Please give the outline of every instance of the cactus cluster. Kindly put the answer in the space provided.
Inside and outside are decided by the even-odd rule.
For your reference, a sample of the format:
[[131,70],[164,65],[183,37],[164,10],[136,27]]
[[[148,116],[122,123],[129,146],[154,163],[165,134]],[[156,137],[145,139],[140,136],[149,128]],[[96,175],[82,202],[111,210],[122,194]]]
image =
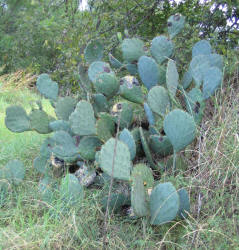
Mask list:
[[[51,182],[53,176],[63,176],[62,182],[58,189],[62,195],[62,200],[72,204],[83,198],[83,187],[108,183],[111,175],[119,185],[123,183],[129,187],[131,194],[116,188],[111,197],[109,209],[117,211],[125,204],[131,204],[134,216],[139,217],[149,217],[151,225],[159,225],[173,220],[178,216],[184,218],[190,210],[189,196],[185,188],[177,190],[170,182],[163,183],[155,181],[155,177],[172,167],[177,170],[184,164],[177,164],[177,153],[189,145],[194,139],[196,135],[196,125],[201,122],[205,106],[205,100],[213,95],[222,82],[222,73],[223,61],[220,55],[213,53],[209,42],[204,40],[197,42],[192,49],[192,60],[184,76],[180,78],[174,58],[174,45],[171,39],[179,33],[184,25],[184,17],[177,14],[168,19],[168,34],[155,37],[148,48],[140,38],[127,38],[120,41],[123,61],[117,59],[109,53],[109,63],[101,61],[104,55],[103,46],[98,39],[89,43],[84,52],[86,63],[89,71],[85,72],[80,66],[80,84],[88,94],[85,99],[75,99],[71,97],[58,97],[58,84],[50,79],[47,74],[43,74],[38,77],[36,85],[42,96],[49,99],[55,109],[56,118],[47,115],[39,101],[29,114],[20,106],[11,106],[7,108],[5,122],[8,129],[16,133],[33,130],[42,134],[51,133],[50,137],[45,140],[40,150],[40,154],[34,161],[33,166],[43,177],[39,186],[43,199],[50,200],[54,197]],[[104,208],[108,197],[103,197],[102,203]],[[138,163],[146,156],[146,163]],[[173,160],[167,156],[174,155]],[[163,165],[162,159],[166,159]]]

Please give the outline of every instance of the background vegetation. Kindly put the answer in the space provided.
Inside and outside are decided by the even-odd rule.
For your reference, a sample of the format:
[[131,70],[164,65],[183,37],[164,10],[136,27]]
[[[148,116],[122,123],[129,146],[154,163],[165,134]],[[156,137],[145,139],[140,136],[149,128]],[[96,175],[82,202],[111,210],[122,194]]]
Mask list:
[[[185,152],[188,160],[188,170],[176,177],[176,181],[189,188],[192,207],[191,216],[184,222],[173,223],[158,227],[152,227],[140,221],[132,221],[118,215],[112,216],[107,237],[109,249],[239,249],[239,212],[238,208],[239,178],[238,172],[239,152],[238,121],[239,99],[239,64],[238,57],[239,15],[238,0],[226,1],[213,0],[209,1],[187,0],[177,4],[175,1],[149,0],[98,0],[88,1],[89,11],[79,11],[80,0],[0,0],[0,81],[0,165],[4,165],[8,160],[16,157],[23,161],[27,167],[26,181],[10,193],[5,206],[0,209],[0,249],[100,249],[102,245],[102,231],[103,215],[100,209],[99,199],[100,193],[87,192],[85,201],[67,214],[61,214],[56,218],[52,218],[47,205],[37,195],[39,177],[32,167],[32,161],[37,155],[44,136],[32,132],[16,135],[7,130],[4,124],[5,108],[11,104],[20,104],[27,108],[29,101],[36,99],[34,87],[36,76],[41,73],[49,73],[62,87],[62,92],[79,92],[78,78],[79,65],[85,66],[83,51],[88,41],[93,38],[99,38],[104,41],[106,50],[105,59],[109,51],[117,55],[117,32],[121,32],[124,37],[137,36],[146,41],[158,34],[163,34],[166,30],[166,21],[169,16],[178,12],[186,17],[187,24],[184,30],[175,40],[176,50],[175,57],[182,72],[190,60],[191,45],[202,38],[209,39],[216,51],[225,56],[224,80],[223,88],[207,105],[205,117],[201,127],[201,138]],[[51,106],[45,99],[44,104],[46,110],[52,112]]]

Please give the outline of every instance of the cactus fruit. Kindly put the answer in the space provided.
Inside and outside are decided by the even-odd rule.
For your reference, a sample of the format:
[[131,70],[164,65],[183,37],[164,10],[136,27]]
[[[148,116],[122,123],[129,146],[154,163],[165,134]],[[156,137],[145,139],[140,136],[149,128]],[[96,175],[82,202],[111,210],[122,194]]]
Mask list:
[[127,100],[132,102],[142,104],[144,100],[143,94],[141,90],[141,88],[138,81],[135,77],[131,76],[126,76],[120,79],[120,95]]
[[201,40],[199,41],[195,44],[194,45],[192,49],[192,57],[194,57],[200,55],[207,55],[211,54],[211,49],[212,51],[210,43],[206,40]]
[[59,120],[63,120],[68,121],[69,119],[70,114],[74,111],[76,104],[77,103],[76,100],[68,96],[67,97],[59,98],[56,104],[55,112],[56,112],[57,117]]
[[130,63],[137,61],[141,56],[145,54],[144,47],[144,42],[137,38],[133,38],[131,39],[124,39],[122,45],[121,43],[121,47],[123,55],[124,60]]
[[14,106],[7,107],[6,111],[5,124],[8,129],[13,132],[18,133],[31,130],[30,124],[30,120],[25,110],[20,106],[12,105]]
[[187,113],[181,110],[177,109],[176,109],[167,114],[167,115],[164,120],[164,131],[168,137],[168,138],[173,146],[175,152],[178,152],[183,149],[193,141],[195,137],[196,133],[196,126],[193,117],[191,116]]
[[148,94],[147,101],[152,111],[161,116],[163,116],[166,114],[170,107],[170,100],[168,94],[168,93],[164,87],[160,86],[156,86],[151,89],[150,90]]
[[169,93],[172,97],[176,97],[175,96],[177,89],[179,76],[177,70],[175,62],[173,60],[169,60],[168,62],[166,76],[166,83]]
[[95,61],[100,61],[103,57],[103,53],[104,49],[102,43],[98,40],[91,40],[87,45],[84,51],[84,57],[87,62],[89,64]]
[[157,85],[159,83],[160,75],[158,64],[156,62],[153,58],[146,56],[142,56],[139,58],[138,65],[138,71],[141,79],[146,88],[149,90],[153,87]]
[[136,154],[136,145],[133,137],[131,133],[128,129],[124,128],[120,134],[119,136],[119,140],[120,140],[125,143],[128,147],[130,152],[131,160],[133,160],[135,158]]
[[150,197],[150,209],[151,219],[150,223],[153,225],[160,225],[171,221],[174,220],[177,215],[179,209],[180,203],[179,195],[178,194],[175,188],[170,182],[165,182],[167,183],[162,183],[157,185],[152,191]]
[[[115,149],[116,139],[112,138],[111,138],[101,147],[100,156],[100,168],[109,175],[111,176],[113,173],[113,177],[118,179],[125,180],[129,180],[130,178],[130,174],[132,167],[130,157],[130,152],[126,144],[122,142],[119,140],[117,140],[116,150],[113,149]],[[112,170],[113,168],[114,166],[114,170]]]
[[71,114],[69,119],[72,129],[73,132],[78,135],[94,135],[96,134],[95,121],[94,113],[92,105],[89,102],[85,101],[81,101],[79,102],[78,102],[74,112]]
[[180,33],[184,26],[185,21],[185,17],[177,13],[177,14],[174,15],[169,17],[168,21],[167,22],[168,31],[170,39],[172,39],[179,33]]
[[165,36],[161,36],[158,36],[153,39],[151,44],[150,51],[152,55],[159,64],[161,64],[162,63],[172,55],[174,48],[174,46],[171,40],[170,40]]
[[37,79],[36,86],[39,92],[46,98],[50,99],[54,101],[56,101],[58,97],[58,93],[59,89],[58,84],[56,82],[52,81],[48,74],[40,74]]

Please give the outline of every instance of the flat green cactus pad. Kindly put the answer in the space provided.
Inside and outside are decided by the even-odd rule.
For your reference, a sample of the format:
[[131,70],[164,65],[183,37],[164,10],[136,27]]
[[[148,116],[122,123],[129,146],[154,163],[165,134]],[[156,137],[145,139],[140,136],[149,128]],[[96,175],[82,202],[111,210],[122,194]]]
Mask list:
[[185,21],[185,17],[179,14],[175,14],[175,15],[169,17],[168,22],[167,20],[168,31],[170,39],[173,39],[177,34],[181,32],[181,31],[184,27]]
[[43,142],[40,149],[40,156],[45,157],[43,158],[49,159],[51,155],[51,148],[50,148],[52,144],[54,141],[53,142],[52,138],[46,138]]
[[89,102],[85,101],[80,101],[79,103],[78,101],[75,111],[70,115],[69,119],[73,132],[78,135],[95,135],[96,133],[95,122],[94,111],[92,106]]
[[142,104],[144,100],[143,94],[140,86],[138,81],[135,77],[131,76],[126,76],[120,79],[120,95],[127,100],[137,103]]
[[135,158],[136,154],[136,145],[133,137],[131,133],[128,129],[124,128],[122,132],[120,133],[119,138],[119,139],[127,145],[129,149],[131,157],[131,161],[132,160]]
[[206,99],[207,99],[213,95],[214,95],[215,91],[218,89],[222,82],[222,78],[223,76],[221,70],[216,67],[210,67],[205,73],[203,79],[203,98]]
[[96,125],[96,129],[98,138],[104,142],[105,142],[112,137],[113,133],[114,133],[115,127],[114,119],[107,113],[100,113],[99,116],[100,118],[97,120]]
[[193,46],[192,51],[192,57],[199,55],[207,55],[211,54],[211,50],[212,50],[210,43],[206,40],[201,40],[199,41]]
[[88,74],[89,78],[91,81],[91,82],[95,83],[97,78],[98,78],[100,74],[105,73],[109,73],[114,74],[114,73],[110,67],[110,65],[109,64],[102,61],[97,61],[93,62],[90,66],[88,70]]
[[101,73],[96,79],[94,83],[95,88],[97,92],[103,94],[108,97],[112,97],[113,96],[118,92],[119,88],[119,82],[115,75],[116,74],[106,73]]
[[160,225],[171,221],[174,220],[177,215],[179,208],[180,203],[179,198],[179,196],[175,188],[170,182],[165,182],[167,183],[158,184],[152,191],[150,198],[150,207],[151,219],[150,223],[153,225]]
[[51,79],[48,74],[40,74],[37,79],[36,86],[39,92],[46,98],[51,99],[55,101],[57,100],[59,88],[57,83],[51,80]]
[[110,52],[108,56],[109,57],[109,61],[112,67],[116,69],[118,69],[124,66],[123,65],[119,60],[117,60]]
[[[109,211],[112,212],[117,212],[121,210],[124,205],[128,205],[129,203],[129,197],[122,193],[113,193],[110,198],[109,207]],[[105,210],[106,210],[107,204],[108,196],[107,196],[103,198],[101,204],[102,202],[102,209]]]
[[143,151],[141,142],[139,129],[140,128],[136,127],[135,128],[131,130],[131,133],[134,139],[136,146],[136,155],[142,155]]
[[111,176],[112,172],[113,164],[113,158],[114,160],[114,166],[113,177],[118,179],[125,180],[129,180],[130,178],[130,174],[132,167],[130,157],[130,153],[128,148],[127,145],[119,140],[117,142],[116,153],[114,157],[115,149],[114,151],[116,140],[117,139],[111,138],[102,146],[100,153],[100,165],[101,169],[109,175]]
[[168,90],[172,97],[174,97],[176,93],[178,85],[179,77],[176,66],[175,62],[173,60],[169,60],[168,62],[166,76],[166,83]]
[[190,201],[188,193],[183,187],[182,189],[178,190],[179,200],[180,198],[180,204],[179,208],[178,213],[179,216],[184,219],[185,218],[187,217],[189,212],[190,212]]
[[77,159],[78,153],[78,149],[75,144],[73,139],[67,132],[63,131],[59,131],[55,132],[52,138],[52,142],[53,141],[50,146],[52,151],[56,157],[63,160],[67,162],[73,162]]
[[163,63],[164,61],[172,55],[174,48],[174,46],[171,40],[170,40],[165,36],[156,36],[152,41],[150,51],[152,55],[159,64]]
[[86,136],[81,139],[79,144],[78,146],[80,157],[85,160],[94,160],[95,158],[96,149],[101,146],[102,143],[101,142],[97,137],[93,136]]
[[138,71],[141,79],[146,88],[149,90],[154,86],[158,84],[160,78],[159,67],[155,60],[153,58],[146,56],[141,56],[138,62]]
[[69,205],[73,205],[81,201],[82,201],[84,194],[83,188],[81,184],[79,183],[78,179],[75,175],[71,174],[67,174],[62,180],[60,187],[60,189],[61,199]]
[[39,133],[44,134],[50,133],[51,131],[49,127],[49,121],[48,116],[46,112],[42,110],[34,110],[29,114],[30,122],[32,130],[34,130]]
[[178,109],[176,109],[167,114],[167,115],[164,120],[164,131],[168,137],[170,141],[173,146],[175,152],[178,152],[183,149],[193,141],[195,137],[196,133],[196,126],[193,117],[186,112],[183,111]]
[[55,112],[56,112],[57,117],[59,120],[63,120],[68,121],[69,119],[70,114],[74,111],[76,104],[77,103],[76,100],[68,96],[67,97],[59,98],[56,104]]
[[157,135],[151,135],[149,138],[149,145],[150,147],[157,155],[161,157],[165,157],[172,154],[173,152],[173,147],[170,141],[167,136]]
[[200,87],[201,83],[202,85],[203,77],[205,73],[210,67],[210,62],[206,56],[204,55],[199,55],[194,57],[190,63],[190,68],[192,73],[193,79],[197,87]]
[[205,103],[204,101],[202,92],[198,88],[194,88],[190,90],[188,94],[186,94],[185,99],[186,106],[188,113],[192,115],[194,119],[196,124],[200,124],[203,117],[204,112],[205,108]]
[[102,94],[97,93],[97,94],[92,95],[93,103],[93,108],[95,112],[95,114],[97,114],[101,112],[108,112],[109,110],[109,105],[105,96]]
[[91,40],[87,45],[84,51],[84,57],[85,59],[89,64],[95,61],[100,61],[103,57],[104,48],[102,44],[99,40]]
[[18,133],[31,130],[30,125],[30,120],[25,110],[21,106],[17,106],[15,105],[13,106],[7,107],[6,111],[5,124],[8,129],[13,132]]
[[144,105],[144,110],[148,121],[150,126],[153,126],[155,123],[154,115],[151,109],[148,104],[148,103],[145,102]]
[[4,174],[6,179],[16,185],[20,184],[23,180],[25,175],[25,168],[23,163],[19,160],[11,160],[0,170],[2,170]]
[[181,84],[185,90],[186,89],[191,85],[193,79],[192,74],[191,68],[189,66],[189,68],[183,75],[182,82],[181,80]]
[[148,94],[147,101],[152,111],[161,116],[164,116],[169,109],[170,107],[170,101],[169,96],[167,91],[164,87],[160,86],[156,86],[151,89],[150,90]]
[[40,180],[38,188],[39,191],[43,200],[44,201],[50,203],[54,200],[55,196],[54,194],[54,190],[53,186],[54,182],[50,177],[44,177],[44,178]]
[[121,47],[123,55],[124,60],[130,63],[138,60],[140,56],[144,55],[145,53],[144,49],[144,45],[143,41],[137,38],[133,38],[131,39],[124,39],[122,44]]
[[157,170],[159,169],[157,167],[153,160],[148,144],[143,131],[142,127],[139,128],[141,142],[145,155],[152,169]]
[[210,54],[206,56],[210,63],[211,67],[216,67],[220,69],[222,72],[224,64],[223,63],[223,57],[221,55],[214,53],[212,54]]
[[47,158],[42,156],[39,156],[35,158],[33,162],[33,166],[35,170],[38,170],[36,171],[42,174],[46,174],[48,169],[47,168],[47,164],[48,160]]
[[146,164],[140,163],[135,165],[134,165],[131,176],[133,177],[134,175],[135,177],[139,176],[141,177],[143,182],[144,188],[147,192],[148,189],[152,189],[152,188],[154,184],[154,179],[152,170]]
[[50,129],[55,132],[61,130],[68,132],[70,134],[72,134],[72,129],[71,131],[70,123],[68,121],[62,120],[55,120],[57,121],[50,122],[49,125]]
[[120,114],[120,128],[122,129],[130,127],[131,124],[133,120],[133,109],[131,105],[129,103],[125,102],[118,102],[120,103],[116,103],[113,107],[111,113],[113,116],[116,123],[118,122],[118,118]]
[[127,65],[125,66],[128,71],[130,74],[131,75],[135,76],[138,72],[137,65],[133,63],[127,63],[129,64],[125,64]]
[[131,205],[133,209],[135,215],[139,217],[147,216],[149,214],[149,210],[148,205],[146,199],[146,194],[143,181],[141,175],[136,175],[132,177],[131,199]]

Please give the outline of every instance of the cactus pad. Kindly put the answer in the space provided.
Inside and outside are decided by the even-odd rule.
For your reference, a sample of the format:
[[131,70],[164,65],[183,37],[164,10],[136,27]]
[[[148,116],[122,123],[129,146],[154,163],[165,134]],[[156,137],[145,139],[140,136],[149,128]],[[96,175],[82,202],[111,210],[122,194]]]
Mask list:
[[60,192],[62,200],[68,204],[68,205],[72,205],[77,203],[83,199],[84,194],[82,185],[79,182],[77,177],[72,174],[67,174],[62,180],[60,187]]
[[96,129],[98,137],[98,138],[104,142],[105,142],[112,137],[113,133],[114,133],[115,127],[114,119],[107,113],[100,113],[100,118],[97,120],[96,125]]
[[94,84],[96,80],[100,74],[105,73],[109,73],[114,74],[112,70],[111,69],[109,64],[101,61],[95,61],[97,62],[93,62],[90,66],[88,70],[88,75],[90,80],[91,80]]
[[125,66],[128,71],[130,74],[131,75],[136,75],[138,72],[137,65],[132,63],[133,64],[129,63],[127,64],[125,65],[127,66]]
[[31,130],[30,125],[30,120],[24,109],[20,106],[14,106],[7,107],[6,111],[5,124],[8,129],[13,132],[18,133],[26,131]]
[[175,62],[173,60],[169,60],[168,62],[166,76],[166,84],[169,92],[172,97],[176,97],[175,96],[177,89],[179,77],[176,66]]
[[68,132],[70,134],[72,134],[72,132],[69,122],[68,122],[64,120],[57,120],[49,123],[49,128],[53,131],[55,132],[61,130]]
[[152,55],[159,64],[163,63],[164,61],[172,55],[174,48],[174,46],[171,40],[170,40],[165,36],[157,36],[159,37],[155,37],[152,41],[150,51]]
[[79,144],[78,147],[79,153],[81,158],[85,160],[94,160],[95,158],[96,149],[101,146],[102,143],[101,142],[97,137],[93,136],[86,136],[81,139]]
[[185,90],[186,89],[191,85],[193,79],[192,74],[191,68],[189,68],[183,75],[182,82],[181,80],[181,84]]
[[196,126],[193,117],[186,112],[183,111],[178,109],[176,109],[167,114],[167,115],[164,120],[164,130],[170,141],[173,146],[175,152],[178,152],[183,149],[193,141],[195,137],[196,133]]
[[117,139],[111,138],[102,146],[100,153],[100,165],[101,169],[109,175],[111,176],[112,172],[113,158],[114,160],[114,166],[113,177],[118,179],[125,180],[129,180],[130,178],[130,174],[132,167],[130,159],[130,153],[128,148],[127,145],[119,140],[117,141],[116,154],[114,158],[114,151],[116,140]]
[[159,67],[155,60],[153,58],[146,56],[141,56],[138,62],[138,71],[141,79],[146,88],[149,90],[154,86],[158,84],[159,82],[160,75],[159,71]]
[[185,17],[179,14],[175,14],[175,15],[169,17],[168,22],[167,20],[168,31],[170,39],[174,38],[179,32],[183,29],[185,21]]
[[20,184],[23,180],[25,175],[25,168],[22,162],[18,160],[13,160],[9,161],[3,169],[2,169],[6,179],[16,185]]
[[179,209],[180,202],[179,200],[179,196],[175,188],[170,182],[165,182],[167,183],[158,184],[152,191],[150,198],[150,207],[151,219],[150,223],[153,225],[160,225],[171,221],[174,220],[177,215],[177,213]]
[[36,171],[42,174],[46,174],[47,172],[47,164],[48,160],[47,158],[42,156],[39,156],[35,158],[33,162],[33,166],[35,170],[38,170]]
[[151,135],[149,138],[149,145],[152,150],[159,156],[161,157],[165,157],[173,153],[173,147],[167,136],[157,135]]
[[46,98],[51,99],[55,101],[57,100],[59,88],[57,83],[51,80],[51,79],[48,74],[40,74],[37,79],[36,86],[39,92]]
[[44,134],[50,133],[51,131],[49,127],[49,121],[48,116],[46,112],[42,110],[33,110],[30,114],[29,116],[30,120],[31,128],[39,133]]
[[98,40],[91,40],[87,45],[84,51],[84,57],[85,59],[89,64],[95,61],[100,61],[102,59],[103,55],[104,48],[103,47],[102,43]]
[[75,111],[71,114],[69,119],[73,132],[78,135],[93,135],[96,133],[95,124],[95,120],[93,108],[91,104],[89,102],[85,101],[81,101],[77,103],[77,105]]
[[55,112],[56,112],[57,117],[59,120],[63,120],[68,121],[69,119],[70,114],[74,111],[76,104],[76,100],[68,96],[67,97],[59,98],[56,104]]
[[192,57],[199,55],[207,55],[211,54],[211,46],[209,42],[205,40],[201,40],[199,41],[193,46],[192,51]]
[[203,79],[203,97],[204,99],[208,99],[210,96],[214,95],[215,91],[218,89],[222,82],[222,72],[216,67],[210,67],[205,73]]
[[124,128],[122,132],[121,132],[119,136],[119,140],[120,140],[125,143],[128,147],[130,152],[131,158],[132,161],[135,158],[136,154],[136,145],[133,137],[131,133],[128,129]]
[[97,93],[92,96],[93,102],[93,108],[96,114],[100,113],[101,112],[108,112],[109,110],[109,105],[105,96],[101,94]]
[[190,212],[190,200],[189,198],[188,193],[184,188],[179,190],[178,191],[179,198],[180,200],[180,204],[179,208],[178,213],[179,216],[184,219],[185,218],[186,218],[188,214],[186,214]]
[[106,73],[101,73],[96,79],[94,83],[95,88],[97,92],[103,94],[108,97],[112,97],[113,96],[118,92],[119,88],[119,84],[118,80],[114,74]]
[[122,44],[121,47],[123,55],[124,60],[130,63],[138,60],[140,56],[141,56],[145,54],[144,47],[144,42],[137,38],[133,38],[131,39],[124,39]]
[[168,93],[164,87],[159,86],[155,86],[149,91],[147,99],[149,105],[153,112],[154,112],[159,115],[164,116],[169,109],[170,107],[170,100],[168,94]]
[[143,103],[143,94],[141,90],[141,88],[138,81],[135,77],[131,76],[126,76],[120,79],[120,95],[127,100],[129,100],[129,101],[141,104]]
[[112,67],[116,69],[118,69],[124,66],[123,65],[119,60],[117,60],[110,52],[108,56],[109,57],[109,61]]

